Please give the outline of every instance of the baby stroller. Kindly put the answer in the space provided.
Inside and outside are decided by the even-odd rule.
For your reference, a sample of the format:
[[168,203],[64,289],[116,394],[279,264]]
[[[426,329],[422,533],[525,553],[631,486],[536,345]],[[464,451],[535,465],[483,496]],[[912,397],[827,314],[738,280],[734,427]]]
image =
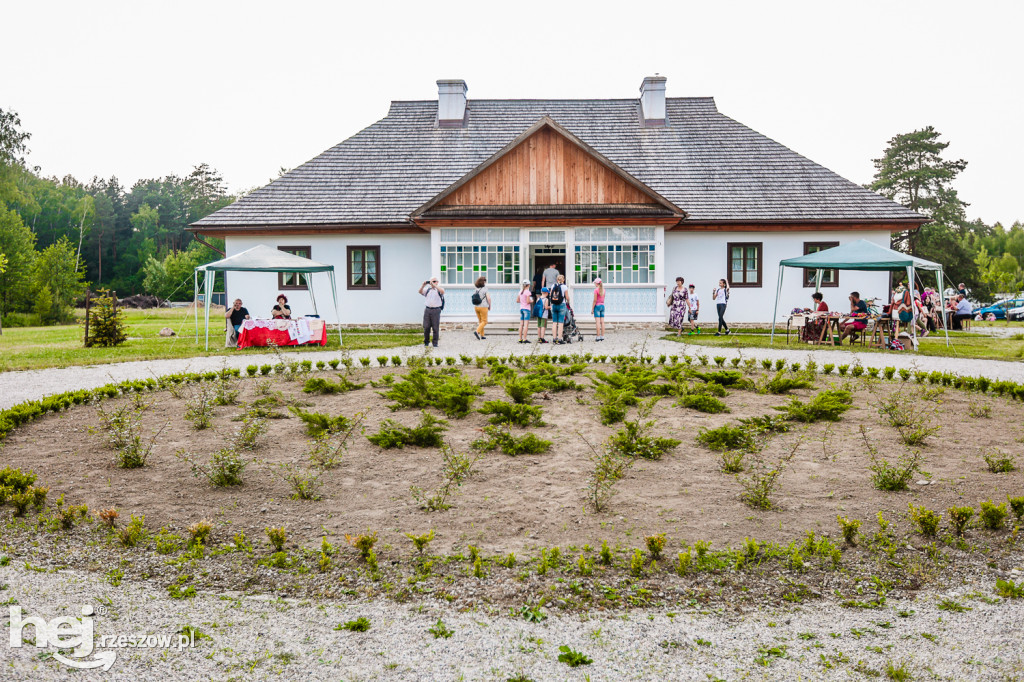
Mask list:
[[565,320],[562,332],[562,341],[567,344],[572,343],[574,339],[580,342],[585,340],[576,323],[575,316],[571,307],[567,305],[566,307]]

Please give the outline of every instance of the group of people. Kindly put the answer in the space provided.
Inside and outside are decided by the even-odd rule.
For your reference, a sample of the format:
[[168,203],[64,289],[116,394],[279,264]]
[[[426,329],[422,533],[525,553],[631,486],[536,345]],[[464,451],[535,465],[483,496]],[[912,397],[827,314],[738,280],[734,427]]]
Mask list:
[[[930,287],[925,287],[922,293],[916,289],[912,290],[903,282],[899,282],[893,289],[889,305],[883,309],[881,317],[891,322],[890,344],[895,346],[901,331],[912,331],[915,326],[920,337],[926,337],[933,331],[947,326],[953,329],[963,329],[963,320],[973,319],[973,308],[963,284],[959,285],[957,293],[949,297],[944,306],[940,294]],[[870,314],[867,302],[861,299],[859,292],[854,291],[849,294],[850,312],[839,316],[838,322],[840,333],[837,343],[841,345],[844,339],[849,338],[851,343],[855,343],[866,328]],[[801,340],[818,343],[828,332],[825,328],[830,324],[830,311],[821,291],[812,294],[812,306],[802,311],[809,316],[801,330]]]
[[[552,344],[562,344],[564,326],[572,312],[572,306],[570,290],[565,281],[565,276],[559,271],[556,263],[552,263],[546,268],[539,270],[533,282],[523,281],[516,296],[519,313],[519,343],[530,344],[530,321],[536,318],[537,343],[549,343],[546,334],[549,319],[552,326]],[[478,322],[473,335],[479,340],[486,340],[486,328],[493,301],[487,286],[487,277],[481,276],[476,281],[471,300]],[[593,295],[591,312],[595,319],[596,333],[595,341],[603,341],[605,330],[604,324],[606,291],[602,280],[598,278],[594,280],[595,289]],[[425,346],[429,342],[425,325]]]
[[[244,307],[240,298],[236,298],[233,302],[233,305],[226,310],[225,317],[230,320],[230,324],[236,336],[239,332],[242,324],[245,320],[251,319],[249,311]],[[282,293],[276,298],[276,303],[271,309],[271,318],[276,319],[291,319],[292,313],[288,303],[287,297]]]
[[[676,277],[676,286],[669,294],[666,300],[666,305],[669,309],[669,326],[677,330],[677,336],[682,334],[684,326],[689,325],[688,335],[701,334],[701,328],[699,324],[700,300],[694,284],[686,285],[684,277]],[[713,288],[712,299],[715,303],[718,316],[718,329],[715,336],[730,335],[731,331],[725,321],[725,314],[729,300],[730,290],[727,280],[720,279],[717,286]]]

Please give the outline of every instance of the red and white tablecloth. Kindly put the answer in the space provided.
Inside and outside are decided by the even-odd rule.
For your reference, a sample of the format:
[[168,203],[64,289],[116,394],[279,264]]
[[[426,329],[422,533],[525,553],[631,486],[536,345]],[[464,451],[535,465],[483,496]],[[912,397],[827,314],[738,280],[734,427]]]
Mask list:
[[277,320],[255,319],[245,320],[239,330],[237,347],[242,348],[254,346],[267,346],[272,343],[278,346],[291,346],[303,344],[314,344],[323,346],[327,343],[326,326],[322,320],[314,318],[300,318],[295,320]]

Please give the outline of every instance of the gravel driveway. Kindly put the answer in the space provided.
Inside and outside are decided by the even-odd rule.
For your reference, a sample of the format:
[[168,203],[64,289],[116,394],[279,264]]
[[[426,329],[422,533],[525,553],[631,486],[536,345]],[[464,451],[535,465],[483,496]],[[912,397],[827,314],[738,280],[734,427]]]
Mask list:
[[[0,663],[4,680],[225,680],[230,679],[343,680],[506,680],[521,675],[534,680],[789,680],[808,679],[843,680],[885,676],[885,665],[903,665],[916,679],[979,680],[1017,679],[1024,671],[1020,633],[1024,631],[1024,599],[994,602],[966,597],[974,589],[991,596],[991,585],[966,585],[952,596],[973,610],[960,613],[937,609],[939,595],[923,595],[912,601],[891,601],[881,610],[848,610],[827,602],[781,610],[715,613],[666,609],[551,617],[538,624],[478,609],[460,613],[433,603],[353,602],[315,602],[205,594],[186,601],[170,600],[159,587],[134,584],[114,587],[92,576],[73,572],[41,573],[13,565],[0,569],[1,594],[43,619],[80,613],[81,604],[95,605],[94,627],[97,635],[159,635],[176,633],[186,624],[197,628],[210,639],[198,639],[195,649],[115,649],[118,657],[110,671],[70,675],[66,666],[30,645],[15,650],[0,641]],[[593,663],[572,669],[556,659],[563,644],[589,657]],[[334,629],[336,624],[367,617],[371,629],[362,633]],[[429,631],[440,618],[453,635],[436,639]]]

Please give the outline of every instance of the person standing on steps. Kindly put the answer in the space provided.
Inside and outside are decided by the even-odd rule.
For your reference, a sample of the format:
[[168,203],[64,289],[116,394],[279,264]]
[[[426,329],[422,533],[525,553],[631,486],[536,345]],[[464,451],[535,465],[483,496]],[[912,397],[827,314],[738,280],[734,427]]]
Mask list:
[[554,287],[560,274],[556,266],[556,263],[552,262],[543,272],[542,277],[542,288],[548,288],[550,292]]
[[690,330],[687,335],[693,335],[695,331],[699,335],[701,331],[698,321],[700,306],[699,297],[695,289],[695,285],[691,283],[688,288],[688,295],[689,305],[688,318],[690,325]]
[[688,317],[689,311],[688,291],[685,285],[685,281],[683,277],[676,277],[676,287],[669,294],[666,300],[666,306],[670,308],[669,319],[669,326],[677,330],[677,336],[681,335],[682,329]]
[[487,289],[487,277],[481,276],[476,280],[475,285],[476,288],[471,298],[472,303],[478,320],[478,324],[474,332],[475,337],[479,340],[485,340],[486,336],[485,332],[488,321],[488,315],[492,304],[491,297]]
[[547,321],[550,316],[550,307],[548,299],[549,289],[543,287],[537,296],[534,306],[534,314],[537,319],[538,331],[538,343],[542,344],[548,343],[545,337]]
[[419,294],[425,297],[425,307],[423,319],[424,339],[424,347],[431,346],[431,331],[433,335],[432,345],[436,348],[439,342],[440,317],[444,304],[444,289],[439,286],[437,277],[433,277],[429,280],[424,282],[419,289]]
[[729,299],[730,293],[730,289],[727,280],[721,278],[717,287],[713,289],[713,298],[715,302],[718,316],[718,330],[715,335],[719,336],[723,335],[722,331],[724,327],[724,335],[730,335],[731,331],[725,321],[725,314]]
[[596,337],[594,341],[599,342],[604,340],[605,324],[605,289],[601,278],[594,279],[595,288],[593,296],[592,311],[595,321]]
[[533,307],[533,298],[529,289],[531,283],[524,280],[521,284],[521,289],[517,297],[517,301],[519,305],[520,320],[519,327],[519,338],[518,343],[531,343],[528,339],[529,325]]
[[567,306],[570,304],[568,293],[568,287],[564,284],[565,280],[564,275],[558,274],[556,280],[555,285],[551,289],[549,295],[549,301],[551,309],[553,328],[553,344],[563,344],[562,333],[565,320]]

